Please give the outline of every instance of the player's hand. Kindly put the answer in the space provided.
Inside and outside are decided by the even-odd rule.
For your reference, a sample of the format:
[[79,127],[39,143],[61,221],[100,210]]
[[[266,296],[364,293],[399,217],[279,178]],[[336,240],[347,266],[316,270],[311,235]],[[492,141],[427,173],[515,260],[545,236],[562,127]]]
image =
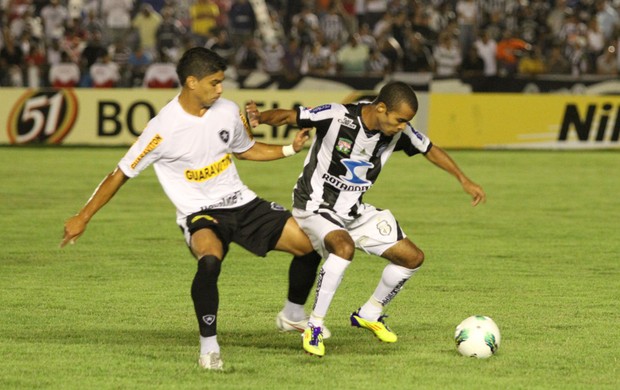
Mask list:
[[253,100],[246,104],[245,108],[248,119],[250,124],[253,128],[259,125],[260,123],[260,113],[255,102]]
[[74,244],[77,239],[82,235],[86,228],[86,221],[78,215],[76,215],[66,220],[64,228],[64,236],[60,244],[61,249],[69,243]]
[[312,128],[303,128],[298,131],[292,144],[295,151],[298,152],[303,148],[306,142],[310,137],[309,133],[311,129]]
[[463,188],[466,192],[472,196],[472,206],[476,206],[480,203],[486,202],[486,195],[482,187],[477,184],[473,182],[468,180],[463,183]]

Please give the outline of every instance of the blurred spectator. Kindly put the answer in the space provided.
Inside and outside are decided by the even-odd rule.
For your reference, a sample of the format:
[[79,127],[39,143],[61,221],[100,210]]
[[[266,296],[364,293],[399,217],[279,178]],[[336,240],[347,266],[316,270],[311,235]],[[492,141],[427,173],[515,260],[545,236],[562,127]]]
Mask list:
[[143,51],[140,47],[129,55],[128,64],[131,82],[129,86],[142,86],[144,77],[147,67],[154,61],[152,55],[148,52]]
[[484,72],[483,72],[485,76],[493,76],[497,75],[497,60],[496,56],[497,52],[497,42],[491,38],[486,30],[483,30],[480,34],[479,38],[473,43],[479,55],[482,59],[484,63]]
[[228,61],[230,61],[235,52],[235,50],[229,37],[228,31],[225,29],[218,29],[214,37],[208,40],[205,47],[212,50]]
[[301,17],[296,20],[292,26],[291,35],[293,37],[298,41],[301,48],[303,50],[310,48],[317,39],[317,36],[322,33],[317,27],[313,27],[308,22],[306,18]]
[[47,61],[50,66],[59,63],[61,60],[61,53],[63,53],[62,49],[61,49],[59,40],[56,39],[51,41],[50,45],[47,46],[46,55]]
[[181,38],[185,35],[186,31],[180,20],[178,20],[175,16],[173,7],[165,7],[161,9],[162,22],[159,26],[156,33],[157,49],[159,54],[164,53],[172,62],[176,62],[180,57],[179,47],[181,42]]
[[610,46],[600,54],[596,60],[596,74],[601,75],[614,76],[618,76],[619,72],[619,67],[618,60],[616,54],[616,46]]
[[566,0],[556,0],[553,7],[547,15],[546,20],[547,27],[548,26],[553,37],[559,37],[561,29],[564,24],[566,5]]
[[403,49],[404,56],[403,61],[403,71],[408,72],[432,72],[434,68],[434,61],[432,51],[425,45],[423,36],[419,33],[410,30],[407,34],[405,45]]
[[470,47],[472,46],[476,36],[477,17],[479,13],[478,4],[475,0],[457,0],[456,5],[456,11],[459,30],[459,43],[461,50],[461,55],[464,57],[470,54]]
[[386,33],[381,36],[377,38],[377,49],[386,57],[387,57],[390,63],[390,71],[398,71],[402,70],[403,59],[404,55],[404,51],[397,40],[394,37],[387,33]]
[[337,56],[338,69],[340,73],[349,75],[362,74],[366,69],[366,64],[369,58],[369,48],[366,46],[359,43],[359,34],[354,34],[349,37],[348,43],[344,44],[338,51]]
[[114,43],[108,46],[108,52],[113,61],[119,66],[120,81],[116,84],[120,87],[132,87],[131,68],[129,64],[129,59],[132,55],[132,51],[127,44],[124,39],[119,39]]
[[238,47],[248,40],[248,38],[253,36],[256,24],[255,14],[251,4],[246,0],[233,0],[229,13],[228,19],[230,36],[233,46]]
[[190,7],[191,31],[196,41],[197,45],[204,46],[208,39],[212,36],[212,32],[217,26],[217,20],[220,14],[220,10],[216,2],[212,0],[196,0]]
[[282,44],[278,41],[269,42],[264,44],[262,50],[259,50],[260,58],[260,64],[259,68],[265,72],[273,76],[281,75],[283,70],[283,60],[285,56],[285,50]]
[[3,83],[6,86],[22,87],[24,85],[23,74],[25,70],[25,60],[23,51],[10,35],[9,31],[6,27],[4,30],[4,45],[0,51],[0,67],[3,67],[2,72],[4,79]]
[[48,72],[44,47],[42,43],[37,43],[32,45],[29,51],[25,56],[26,70],[26,78],[27,82],[26,85],[31,88],[38,88],[43,86],[43,74]]
[[92,86],[95,88],[111,88],[116,86],[120,79],[120,75],[118,66],[116,63],[112,62],[110,56],[106,54],[91,66],[90,67],[90,74],[92,81]]
[[336,63],[336,58],[328,47],[323,46],[320,42],[315,42],[313,46],[305,50],[302,58],[300,72],[304,75],[306,74],[314,76],[325,76],[330,75],[333,70]]
[[80,59],[82,51],[86,44],[85,40],[85,36],[78,30],[73,26],[68,26],[65,30],[65,34],[60,42],[61,50],[65,51],[70,57],[71,61],[76,63],[80,63]]
[[[391,33],[394,18],[392,13],[385,13],[380,19],[373,24],[365,20],[362,24],[367,24],[369,25],[373,35],[376,37],[384,36],[382,35]],[[417,26],[413,27],[417,29]]]
[[62,37],[64,33],[64,28],[67,21],[70,20],[67,8],[58,1],[60,0],[50,0],[48,5],[44,6],[41,11],[41,17],[44,27],[45,37],[48,42],[53,39],[58,39]]
[[148,51],[154,56],[157,54],[157,32],[162,22],[162,18],[160,14],[156,12],[150,4],[146,3],[141,5],[139,13],[132,19],[132,27],[136,29],[139,37],[139,44],[143,50]]
[[283,73],[284,77],[281,82],[281,87],[286,87],[290,85],[293,85],[298,82],[300,75],[301,64],[303,56],[303,50],[302,50],[298,40],[293,37],[290,37],[285,48],[285,55],[283,59]]
[[72,62],[67,54],[62,52],[60,62],[52,65],[50,67],[48,75],[48,79],[51,86],[55,88],[76,87],[80,80],[80,68],[76,63]]
[[85,15],[81,23],[83,28],[87,33],[90,37],[91,36],[96,33],[100,34],[105,43],[111,43],[115,41],[108,42],[105,36],[105,25],[102,19],[98,15],[97,11],[94,9],[89,9]]
[[463,77],[476,77],[484,75],[485,64],[483,60],[480,56],[475,46],[471,46],[467,54],[463,59],[462,63],[460,67],[460,75]]
[[503,38],[504,32],[508,28],[504,22],[503,17],[503,12],[496,11],[491,14],[489,14],[488,21],[481,26],[481,30],[482,29],[487,32],[489,38],[497,42]]
[[365,23],[360,26],[358,33],[360,43],[365,45],[371,50],[377,48],[377,41],[375,37],[372,33],[368,24]]
[[389,61],[378,49],[373,49],[375,50],[370,50],[368,59],[366,62],[366,75],[371,76],[380,77],[392,73],[392,68]]
[[237,51],[234,58],[234,61],[237,72],[241,75],[246,75],[259,68],[260,60],[260,56],[258,42],[255,38],[249,36],[244,43]]
[[368,23],[370,26],[374,26],[382,16],[388,13],[388,0],[365,0],[365,5],[364,22]]
[[165,56],[158,62],[152,63],[147,67],[145,72],[143,86],[149,88],[174,88],[179,86],[178,76],[176,72],[176,65]]
[[[421,7],[416,12],[413,19],[412,26],[413,31],[421,34],[424,38],[427,43],[432,46],[436,44],[438,38],[439,32],[433,29],[430,24],[430,12]],[[455,18],[447,18],[441,23],[445,23],[439,31],[446,31],[449,25],[454,22]]]
[[530,45],[526,42],[519,38],[515,37],[514,33],[510,30],[505,30],[503,37],[497,44],[497,56],[496,54],[498,69],[498,74],[501,76],[507,76],[515,74],[517,70],[519,59],[523,55],[524,51],[529,49]]
[[106,37],[109,42],[116,42],[119,38],[126,39],[131,26],[131,13],[133,6],[133,0],[101,0],[101,10],[107,32]]
[[39,41],[43,38],[43,23],[40,17],[35,15],[33,6],[29,6],[24,9],[24,13],[21,17],[17,17],[12,20],[9,25],[12,37],[17,38],[26,32],[29,32],[32,37]]
[[604,36],[606,41],[612,39],[614,33],[619,26],[620,28],[620,16],[617,9],[607,0],[595,0],[595,8],[596,12],[595,17],[602,32]]
[[269,14],[271,25],[274,32],[274,38],[282,42],[286,42],[287,38],[287,34],[282,23],[278,10],[270,9]]
[[566,58],[562,52],[562,48],[558,45],[555,45],[551,47],[546,63],[546,74],[569,75],[571,72],[571,67],[570,63]]
[[581,36],[577,36],[572,40],[567,42],[566,49],[566,54],[568,57],[571,64],[571,74],[574,76],[580,76],[585,74],[591,71],[589,64],[586,47],[587,43],[585,37]]
[[455,40],[450,33],[444,32],[439,35],[438,44],[433,49],[433,56],[435,64],[435,75],[442,77],[453,77],[458,75],[459,66],[461,65],[462,61],[460,50]]
[[590,64],[590,69],[594,69],[596,65],[597,58],[602,54],[605,48],[605,38],[603,34],[598,26],[598,21],[593,17],[588,23],[588,27],[586,33],[587,47],[586,51],[587,51],[588,60]]
[[104,44],[100,33],[94,32],[96,33],[92,34],[86,45],[83,49],[81,53],[81,57],[85,60],[87,65],[89,68],[98,60],[108,54],[108,48]]
[[546,66],[541,54],[539,46],[532,46],[530,49],[525,51],[525,55],[519,60],[518,67],[518,74],[525,76],[534,76],[542,74],[546,72]]
[[340,10],[337,2],[333,2],[330,6],[327,13],[324,14],[319,17],[319,27],[322,32],[325,39],[329,42],[334,41],[343,42],[347,39],[348,34],[343,17],[339,12]]

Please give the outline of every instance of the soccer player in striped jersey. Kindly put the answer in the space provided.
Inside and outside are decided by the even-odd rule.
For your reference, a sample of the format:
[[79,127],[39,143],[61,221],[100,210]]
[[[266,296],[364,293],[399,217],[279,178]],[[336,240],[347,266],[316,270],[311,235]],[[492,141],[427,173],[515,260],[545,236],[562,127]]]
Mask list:
[[112,172],[107,175],[80,211],[66,221],[61,247],[74,242],[82,235],[93,216],[108,202],[126,182],[152,165],[163,189],[177,209],[176,221],[183,231],[187,245],[198,261],[198,266],[192,285],[191,292],[200,333],[200,367],[220,371],[223,367],[217,335],[217,314],[219,306],[218,280],[222,262],[232,242],[259,256],[264,256],[273,249],[294,254],[289,271],[290,278],[288,299],[279,319],[285,330],[292,330],[299,323],[305,326],[303,306],[312,288],[321,259],[288,210],[278,204],[261,199],[241,181],[232,157],[258,161],[268,161],[291,156],[301,149],[308,138],[307,130],[301,130],[291,145],[284,146],[261,143],[254,140],[244,117],[235,103],[221,97],[226,63],[219,55],[208,49],[197,47],[185,51],[176,69],[183,89],[149,123]]
[[303,170],[293,190],[293,216],[310,238],[315,249],[326,259],[319,273],[314,304],[303,338],[303,349],[311,355],[324,356],[325,350],[322,333],[325,319],[330,303],[357,248],[388,260],[377,286],[368,301],[350,316],[351,325],[368,329],[383,342],[397,342],[397,336],[384,322],[384,309],[423,263],[424,253],[407,237],[390,211],[378,209],[362,200],[363,195],[375,182],[383,167],[393,152],[402,151],[410,156],[421,154],[457,179],[466,193],[470,195],[474,206],[485,200],[486,196],[482,188],[467,177],[448,154],[438,146],[432,144],[428,137],[414,129],[410,123],[418,109],[418,100],[411,87],[401,82],[392,82],[383,87],[374,101],[343,105],[336,103],[326,104],[313,108],[299,107],[293,110],[277,109],[259,112],[253,102],[246,107],[251,124],[290,125],[316,128],[316,133],[305,161]]

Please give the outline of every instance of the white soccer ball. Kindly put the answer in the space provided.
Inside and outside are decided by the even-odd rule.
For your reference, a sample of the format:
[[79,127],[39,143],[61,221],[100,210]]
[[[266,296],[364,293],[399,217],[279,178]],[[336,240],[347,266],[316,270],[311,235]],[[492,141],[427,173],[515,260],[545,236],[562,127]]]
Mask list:
[[487,358],[496,353],[500,345],[501,337],[499,329],[493,320],[489,317],[481,315],[477,315],[466,318],[456,328],[454,337],[457,350],[461,355],[470,357],[483,358]]

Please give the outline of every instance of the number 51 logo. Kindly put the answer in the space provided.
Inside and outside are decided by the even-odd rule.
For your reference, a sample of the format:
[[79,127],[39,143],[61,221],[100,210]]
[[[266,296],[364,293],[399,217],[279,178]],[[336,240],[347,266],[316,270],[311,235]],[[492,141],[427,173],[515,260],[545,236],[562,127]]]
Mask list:
[[69,133],[76,119],[78,106],[76,98],[71,89],[60,89],[58,90],[29,90],[20,97],[11,110],[7,124],[8,137],[11,144],[26,144],[30,143],[47,144],[60,144],[63,138]]

